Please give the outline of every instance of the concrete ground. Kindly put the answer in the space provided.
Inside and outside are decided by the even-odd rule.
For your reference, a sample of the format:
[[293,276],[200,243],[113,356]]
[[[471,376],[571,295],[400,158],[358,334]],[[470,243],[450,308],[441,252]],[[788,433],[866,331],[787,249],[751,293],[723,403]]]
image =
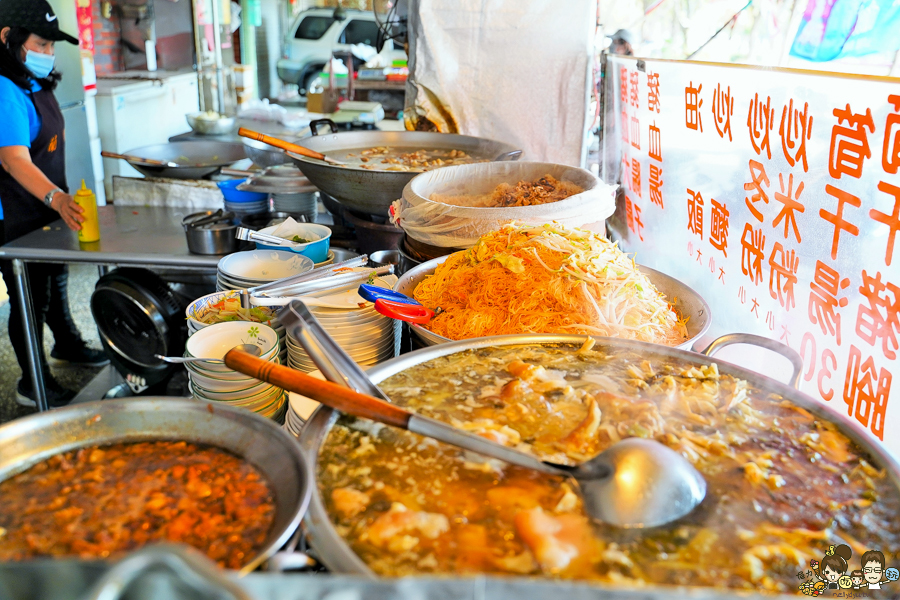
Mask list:
[[[0,297],[0,423],[4,423],[13,419],[35,413],[36,409],[18,405],[15,398],[17,382],[22,375],[8,337],[9,303],[4,285]],[[69,293],[70,307],[74,319],[84,339],[91,347],[100,348],[99,336],[90,311],[89,301],[99,275],[97,267],[89,265],[70,265]],[[58,368],[51,366],[54,375],[63,386],[76,391],[81,390],[100,370],[77,367]],[[45,327],[44,339],[45,353],[48,358],[53,345],[53,336],[49,329]]]

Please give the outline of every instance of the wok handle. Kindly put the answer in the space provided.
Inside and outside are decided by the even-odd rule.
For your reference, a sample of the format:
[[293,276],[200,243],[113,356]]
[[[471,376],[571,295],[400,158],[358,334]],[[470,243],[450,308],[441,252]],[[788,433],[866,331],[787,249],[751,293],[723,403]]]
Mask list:
[[330,407],[351,415],[372,420],[407,430],[412,413],[382,400],[360,393],[338,384],[313,378],[305,373],[260,359],[240,350],[231,349],[224,357],[225,364],[231,369],[282,388],[308,397]]
[[328,125],[330,129],[332,134],[336,134],[339,130],[337,124],[333,120],[326,118],[317,119],[310,122],[309,127],[313,136],[318,136],[318,127],[321,125]]
[[170,166],[169,162],[146,158],[123,154],[120,154],[107,151],[101,151],[101,156],[113,159],[120,159],[132,162],[136,162],[142,164],[157,166]]
[[735,333],[722,336],[713,341],[702,353],[710,358],[721,349],[727,346],[737,344],[746,344],[761,347],[777,353],[785,357],[791,362],[793,370],[789,383],[792,387],[799,389],[803,365],[802,357],[794,350],[788,346],[770,338],[746,333]]
[[240,136],[259,141],[284,150],[319,160],[325,160],[325,155],[295,144],[241,127],[237,132]]

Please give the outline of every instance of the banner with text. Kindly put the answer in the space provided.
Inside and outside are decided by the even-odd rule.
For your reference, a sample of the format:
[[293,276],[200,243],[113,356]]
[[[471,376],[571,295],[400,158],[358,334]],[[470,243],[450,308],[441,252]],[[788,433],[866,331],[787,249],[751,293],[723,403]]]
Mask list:
[[893,380],[900,370],[900,173],[900,80],[723,65],[610,57],[608,62],[604,132],[604,180],[619,179],[625,191],[625,250],[636,252],[638,261],[685,281],[703,295],[713,310],[712,335],[746,331],[778,340],[797,350],[805,360],[801,388],[854,420],[900,459],[900,383]]

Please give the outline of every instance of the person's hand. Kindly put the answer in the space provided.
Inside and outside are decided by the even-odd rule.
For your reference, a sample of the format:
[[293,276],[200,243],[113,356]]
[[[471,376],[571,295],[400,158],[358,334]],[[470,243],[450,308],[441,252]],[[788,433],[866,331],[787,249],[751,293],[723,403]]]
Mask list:
[[84,209],[75,203],[74,199],[71,195],[59,192],[53,196],[50,207],[59,213],[61,217],[68,227],[74,231],[80,231],[82,227],[81,223],[86,219],[82,216]]

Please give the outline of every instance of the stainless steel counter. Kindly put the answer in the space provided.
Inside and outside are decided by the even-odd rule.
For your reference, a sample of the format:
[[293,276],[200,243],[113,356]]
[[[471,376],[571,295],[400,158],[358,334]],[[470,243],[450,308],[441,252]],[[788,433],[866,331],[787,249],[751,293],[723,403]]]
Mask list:
[[0,248],[0,258],[12,260],[19,293],[15,300],[20,304],[30,365],[30,373],[39,411],[48,410],[39,357],[39,344],[35,323],[30,288],[24,264],[29,262],[82,263],[116,266],[161,267],[190,270],[199,273],[214,273],[220,257],[189,254],[181,221],[186,212],[178,209],[154,207],[123,207],[105,206],[98,209],[102,239],[93,243],[79,243],[76,232],[70,231],[60,219],[45,228],[27,234]]

